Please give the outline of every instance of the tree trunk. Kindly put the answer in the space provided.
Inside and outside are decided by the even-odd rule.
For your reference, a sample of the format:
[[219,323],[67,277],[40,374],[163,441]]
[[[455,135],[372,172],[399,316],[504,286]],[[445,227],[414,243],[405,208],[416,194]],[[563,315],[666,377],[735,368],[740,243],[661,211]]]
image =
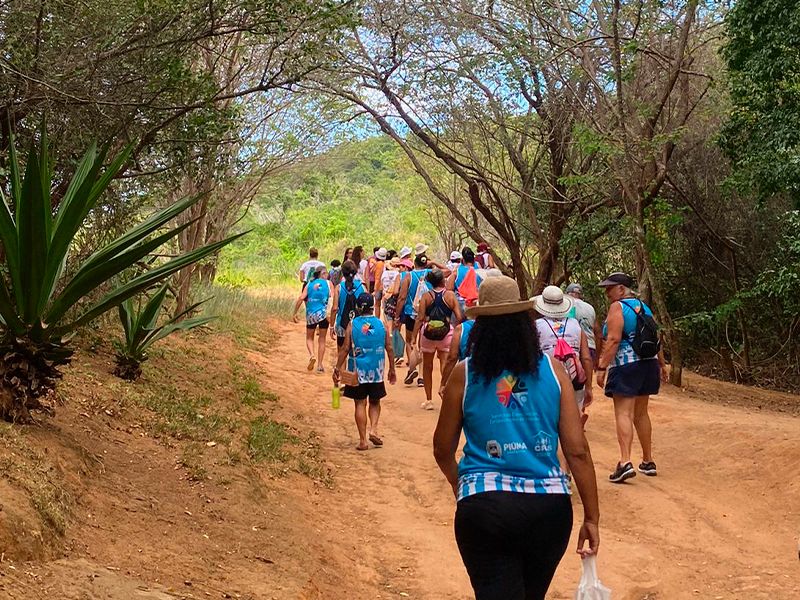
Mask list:
[[643,272],[641,278],[649,281],[649,291],[661,325],[664,331],[671,355],[670,383],[678,387],[682,385],[683,356],[678,334],[667,308],[666,301],[660,284],[653,275],[652,261],[647,247],[644,223],[644,199],[638,195],[635,199],[634,230],[634,240],[637,257],[641,260]]

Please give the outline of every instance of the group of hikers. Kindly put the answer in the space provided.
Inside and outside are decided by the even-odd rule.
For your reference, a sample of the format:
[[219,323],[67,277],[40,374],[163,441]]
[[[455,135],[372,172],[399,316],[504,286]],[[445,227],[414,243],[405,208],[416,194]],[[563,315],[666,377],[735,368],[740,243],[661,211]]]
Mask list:
[[[379,247],[367,258],[362,247],[348,248],[341,262],[321,263],[314,248],[298,273],[303,289],[295,305],[295,317],[305,302],[309,371],[322,372],[327,331],[338,342],[332,381],[354,402],[360,452],[384,443],[378,432],[381,399],[386,396],[385,380],[394,385],[398,367],[406,367],[404,385],[424,387],[423,409],[433,410],[433,367],[439,358],[441,406],[433,440],[434,456],[457,498],[455,537],[477,599],[543,599],[568,543],[572,524],[571,481],[577,486],[585,510],[577,550],[584,558],[597,553],[599,512],[595,472],[584,431],[593,397],[592,379],[613,402],[620,459],[607,479],[619,484],[639,474],[658,475],[652,452],[652,429],[648,411],[649,396],[657,393],[668,375],[651,309],[635,295],[632,277],[616,271],[599,283],[610,305],[602,326],[593,307],[583,299],[583,287],[573,282],[563,290],[553,284],[531,299],[521,298],[519,284],[496,268],[487,244],[452,252],[444,264],[430,258],[425,243],[395,251]],[[642,461],[635,469],[631,456],[634,431],[642,446]],[[462,432],[466,440],[459,463],[455,457]]]

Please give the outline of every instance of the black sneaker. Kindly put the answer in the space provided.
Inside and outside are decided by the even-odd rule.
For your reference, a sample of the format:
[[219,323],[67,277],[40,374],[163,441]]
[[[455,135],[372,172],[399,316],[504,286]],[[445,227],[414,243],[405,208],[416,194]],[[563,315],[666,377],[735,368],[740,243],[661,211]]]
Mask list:
[[424,380],[423,378],[419,378],[417,381],[417,387],[421,388],[424,387]]
[[652,462],[642,462],[638,467],[639,472],[648,476],[657,476],[657,470],[656,463],[651,461]]
[[618,463],[617,467],[613,473],[609,475],[609,480],[613,483],[622,483],[626,480],[635,477],[636,473],[631,462],[628,462],[623,465]]
[[414,380],[418,375],[418,371],[415,369],[411,370],[410,370],[404,379],[404,384],[409,385],[413,384]]

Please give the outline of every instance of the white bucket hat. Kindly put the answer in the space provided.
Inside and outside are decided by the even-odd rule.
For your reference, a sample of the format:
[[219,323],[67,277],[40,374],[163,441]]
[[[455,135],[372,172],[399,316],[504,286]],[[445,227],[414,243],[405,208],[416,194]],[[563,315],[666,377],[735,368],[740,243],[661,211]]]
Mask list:
[[410,247],[404,246],[400,250],[398,255],[401,259],[410,257],[412,253],[412,249]]
[[533,298],[534,306],[535,310],[541,315],[545,317],[557,319],[566,317],[569,312],[573,307],[574,303],[571,297],[564,294],[558,286],[546,286],[542,294]]
[[416,255],[424,254],[428,251],[429,246],[423,243],[418,243],[415,247],[414,251]]
[[387,256],[388,252],[386,248],[381,248],[375,253],[375,257],[380,260],[385,260]]

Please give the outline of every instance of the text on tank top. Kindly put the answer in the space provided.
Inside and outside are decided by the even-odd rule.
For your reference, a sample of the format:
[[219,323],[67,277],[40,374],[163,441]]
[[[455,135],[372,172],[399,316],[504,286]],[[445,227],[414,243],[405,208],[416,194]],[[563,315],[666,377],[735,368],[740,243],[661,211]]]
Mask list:
[[517,376],[507,372],[489,382],[470,373],[470,357],[465,361],[466,381],[463,403],[463,429],[466,441],[458,468],[459,476],[459,498],[483,492],[499,490],[526,493],[570,493],[568,482],[558,460],[559,426],[561,389],[549,357],[543,355],[536,372]]
[[[643,359],[638,356],[634,350],[632,344],[635,334],[637,322],[636,313],[633,307],[639,308],[640,304],[640,300],[633,298],[626,298],[619,302],[621,306],[623,315],[623,330],[620,343],[612,363],[608,366],[611,368],[618,366],[629,364],[643,360],[656,360],[657,356],[647,359]],[[642,302],[641,304],[646,314],[651,315],[653,314],[649,306]],[[607,340],[607,323],[603,323],[603,337]]]
[[355,317],[352,322],[351,336],[352,340],[352,349],[351,353],[354,358],[355,368],[358,375],[359,383],[375,383],[384,381],[385,357],[385,340],[386,332],[383,322],[377,317],[371,315]]

